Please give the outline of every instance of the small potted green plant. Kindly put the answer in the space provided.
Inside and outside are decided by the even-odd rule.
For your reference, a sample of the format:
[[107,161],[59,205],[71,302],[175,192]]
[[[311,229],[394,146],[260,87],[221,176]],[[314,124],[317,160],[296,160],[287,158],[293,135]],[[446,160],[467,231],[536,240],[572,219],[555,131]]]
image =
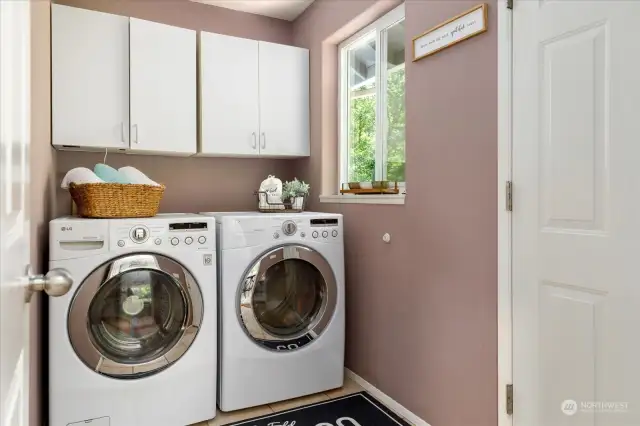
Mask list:
[[291,201],[291,209],[302,210],[304,206],[304,199],[309,193],[310,186],[303,181],[299,181],[296,177],[294,180],[285,182],[283,186],[283,199]]

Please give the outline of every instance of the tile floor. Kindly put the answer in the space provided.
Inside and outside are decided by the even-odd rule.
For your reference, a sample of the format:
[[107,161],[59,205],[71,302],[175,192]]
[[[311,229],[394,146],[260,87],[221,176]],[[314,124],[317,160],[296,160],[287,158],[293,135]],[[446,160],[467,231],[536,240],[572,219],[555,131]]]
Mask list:
[[226,413],[218,411],[216,417],[211,420],[199,423],[192,426],[218,426],[240,421],[268,414],[287,410],[301,406],[310,404],[362,391],[364,390],[361,386],[348,378],[345,378],[345,385],[341,388],[332,390],[324,393],[320,393],[267,405]]

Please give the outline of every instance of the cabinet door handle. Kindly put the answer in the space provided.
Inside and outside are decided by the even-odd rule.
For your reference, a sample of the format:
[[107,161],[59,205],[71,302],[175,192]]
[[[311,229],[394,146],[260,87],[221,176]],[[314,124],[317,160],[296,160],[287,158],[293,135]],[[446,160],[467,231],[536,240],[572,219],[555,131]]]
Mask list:
[[252,147],[254,149],[256,149],[257,145],[256,134],[254,131],[252,134],[253,138],[253,142]]
[[135,124],[131,127],[134,129],[135,129],[135,134],[134,143],[138,144],[138,126],[139,125]]
[[125,137],[125,123],[123,122],[121,122],[121,140],[124,144],[126,142]]
[[266,137],[265,132],[263,132],[261,133],[262,137],[262,144],[261,148],[264,149],[266,148]]

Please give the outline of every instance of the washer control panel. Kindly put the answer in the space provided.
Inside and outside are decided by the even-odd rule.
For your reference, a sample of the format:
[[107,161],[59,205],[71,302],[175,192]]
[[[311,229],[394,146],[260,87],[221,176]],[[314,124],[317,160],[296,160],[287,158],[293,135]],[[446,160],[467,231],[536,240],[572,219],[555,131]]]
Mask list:
[[146,221],[124,221],[116,226],[111,225],[111,235],[112,247],[144,250],[146,248],[152,250],[171,250],[176,249],[187,250],[215,250],[215,224],[210,220],[181,222],[175,221],[164,221],[151,219]]

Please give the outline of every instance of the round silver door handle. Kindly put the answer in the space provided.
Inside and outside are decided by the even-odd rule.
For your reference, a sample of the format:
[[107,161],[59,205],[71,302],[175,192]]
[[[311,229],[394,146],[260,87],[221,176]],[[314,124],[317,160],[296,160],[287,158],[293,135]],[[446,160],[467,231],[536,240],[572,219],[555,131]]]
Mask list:
[[29,289],[31,292],[40,291],[44,291],[48,296],[56,297],[64,295],[69,291],[73,284],[73,280],[70,274],[66,269],[56,268],[51,270],[45,275],[29,275]]

